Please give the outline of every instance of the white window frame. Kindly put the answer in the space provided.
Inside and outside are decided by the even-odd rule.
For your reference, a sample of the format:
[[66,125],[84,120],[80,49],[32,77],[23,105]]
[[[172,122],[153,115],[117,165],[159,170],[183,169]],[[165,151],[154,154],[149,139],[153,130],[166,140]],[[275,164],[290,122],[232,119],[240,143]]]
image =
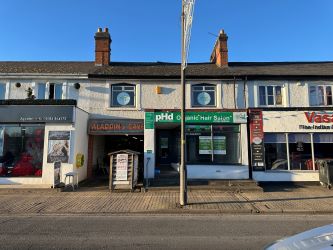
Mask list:
[[[309,84],[308,87],[308,94],[309,106],[313,107],[318,106],[333,106],[333,97],[332,93],[333,89],[333,85],[327,84]],[[316,104],[312,104],[311,101],[311,94],[310,89],[312,88],[315,87]],[[332,104],[327,104],[327,95],[326,88],[329,87],[331,88],[331,98]],[[324,103],[323,104],[319,104],[320,100],[319,95],[319,88],[322,87],[324,91],[323,95],[324,101]]]
[[[284,94],[283,92],[284,86],[279,84],[259,84],[257,90],[257,98],[258,106],[264,107],[268,106],[269,107],[280,107],[284,106],[284,102],[285,102],[284,98]],[[268,104],[268,93],[267,88],[269,87],[273,87],[273,104]],[[260,101],[260,87],[265,87],[265,100],[266,104],[261,104]],[[280,87],[281,89],[281,104],[276,104],[276,87]]]
[[[206,83],[194,83],[196,84],[191,84],[191,107],[196,108],[201,108],[206,107],[213,108],[217,107],[217,86],[216,84]],[[194,92],[213,92],[213,90],[206,89],[206,87],[214,87],[214,104],[212,105],[205,105],[197,104],[199,105],[194,104],[195,101],[194,96]],[[202,87],[202,90],[194,90],[195,87]]]
[[[39,93],[39,89],[38,89],[40,84],[45,84],[45,90],[44,99],[49,101],[50,89],[51,84],[57,85],[61,85],[61,89],[62,93],[61,94],[61,98],[57,100],[60,100],[65,99],[67,92],[67,82],[51,81],[35,81],[35,95],[37,100],[38,98]],[[55,98],[52,99],[56,100]],[[54,94],[55,97],[55,92]],[[53,90],[55,91],[55,89]]]
[[9,93],[10,87],[9,82],[5,81],[0,81],[0,84],[3,84],[5,88],[5,92],[4,99],[1,100],[5,100],[9,99]]

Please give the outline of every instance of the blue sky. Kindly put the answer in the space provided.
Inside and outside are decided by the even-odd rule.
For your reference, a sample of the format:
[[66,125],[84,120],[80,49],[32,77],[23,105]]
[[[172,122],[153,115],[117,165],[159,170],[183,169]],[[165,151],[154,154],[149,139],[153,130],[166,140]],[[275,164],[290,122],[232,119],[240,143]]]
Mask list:
[[[25,0],[0,0],[0,61],[94,61],[94,34],[98,27],[109,27],[113,42],[112,43],[111,61],[149,61],[180,62],[180,26],[181,0]],[[333,0],[196,0],[189,58],[189,62],[208,62],[216,38],[213,34],[218,34],[219,30],[224,28],[229,37],[229,61],[333,61]]]

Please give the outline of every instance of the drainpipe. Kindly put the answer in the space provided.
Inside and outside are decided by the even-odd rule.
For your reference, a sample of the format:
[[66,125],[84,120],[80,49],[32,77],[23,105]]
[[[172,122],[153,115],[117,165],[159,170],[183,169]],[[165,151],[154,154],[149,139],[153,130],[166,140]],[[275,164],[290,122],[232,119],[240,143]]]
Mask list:
[[236,78],[234,75],[233,87],[234,87],[233,91],[234,89],[234,108],[236,109],[237,108],[236,93]]
[[244,109],[245,108],[247,107],[246,100],[246,88],[247,80],[247,76],[245,76],[243,90],[244,105]]

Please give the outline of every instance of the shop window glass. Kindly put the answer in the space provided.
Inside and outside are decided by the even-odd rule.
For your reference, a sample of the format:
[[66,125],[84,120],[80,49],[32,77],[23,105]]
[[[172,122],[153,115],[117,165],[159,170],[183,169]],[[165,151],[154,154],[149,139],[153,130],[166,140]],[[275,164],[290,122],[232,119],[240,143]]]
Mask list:
[[7,177],[41,177],[42,173],[44,140],[44,127],[36,125],[26,126],[11,126],[7,125],[0,128],[0,176]]
[[288,170],[287,150],[286,139],[286,138],[285,134],[275,134],[265,133],[264,137],[265,157],[266,166],[266,170]]
[[190,164],[240,164],[240,140],[239,125],[186,125],[187,149],[187,162]]
[[216,93],[215,95],[216,90],[216,86],[211,84],[198,84],[196,85],[192,85],[192,106],[198,106],[196,107],[205,106],[215,106],[216,104]]
[[311,139],[310,134],[295,133],[293,134],[288,134],[289,148],[290,166],[290,170],[313,170],[312,160]]
[[[319,159],[326,160],[333,160],[333,134],[327,133],[315,133],[313,134],[314,150],[314,154],[315,160],[321,160]],[[316,168],[317,170],[317,165]]]
[[0,100],[4,100],[5,98],[6,88],[6,84],[0,83]]
[[116,84],[111,86],[111,101],[110,106],[113,107],[134,107],[135,105],[135,85],[129,84],[124,84],[126,83],[122,84]]

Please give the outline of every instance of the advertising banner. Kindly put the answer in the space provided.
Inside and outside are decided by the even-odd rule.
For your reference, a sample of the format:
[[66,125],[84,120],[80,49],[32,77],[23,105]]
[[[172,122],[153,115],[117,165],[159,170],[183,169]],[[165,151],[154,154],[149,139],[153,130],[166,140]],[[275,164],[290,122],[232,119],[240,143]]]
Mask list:
[[117,154],[116,169],[116,175],[115,180],[118,181],[127,181],[128,162],[128,154]]
[[264,148],[264,141],[263,122],[263,118],[262,111],[260,110],[249,110],[250,124],[250,134],[251,154],[252,164],[253,170],[264,170],[265,165]]
[[70,131],[49,131],[48,144],[48,148],[47,163],[53,163],[57,161],[59,161],[62,163],[68,163],[69,161],[70,147]]
[[199,154],[212,154],[212,145],[213,147],[213,153],[216,154],[225,155],[226,153],[226,137],[224,136],[214,136],[213,139],[213,144],[212,141],[212,137],[210,136],[199,136]]

